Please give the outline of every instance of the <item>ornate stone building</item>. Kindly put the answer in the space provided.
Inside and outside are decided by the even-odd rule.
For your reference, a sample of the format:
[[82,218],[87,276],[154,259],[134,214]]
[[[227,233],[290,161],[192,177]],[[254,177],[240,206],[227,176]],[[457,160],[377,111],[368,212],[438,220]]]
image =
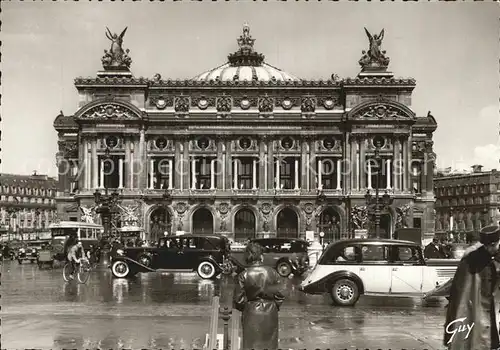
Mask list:
[[40,175],[36,174],[29,175],[0,174],[0,218],[2,225],[9,234],[9,238],[28,239],[36,239],[36,232],[48,231],[49,224],[55,220],[56,210],[56,202],[57,180],[45,175]]
[[[390,60],[380,48],[383,33],[372,37],[367,31],[371,46],[359,62],[363,70],[354,78],[341,79],[335,75],[325,80],[302,80],[266,63],[263,55],[256,51],[247,25],[238,41],[239,49],[230,55],[226,64],[186,80],[162,79],[158,73],[151,79],[133,77],[129,69],[131,60],[116,40],[103,58],[104,71],[98,72],[96,78],[76,78],[75,83],[80,102],[78,110],[71,116],[59,115],[53,124],[59,135],[58,161],[63,192],[58,199],[58,212],[61,217],[77,217],[95,207],[93,192],[104,187],[118,190],[123,222],[143,227],[148,234],[156,237],[161,231],[223,234],[237,240],[255,236],[283,236],[304,237],[306,232],[325,232],[328,240],[351,236],[355,229],[368,229],[372,208],[366,205],[365,194],[369,188],[374,195],[378,168],[380,194],[388,193],[392,202],[382,210],[381,226],[385,236],[391,236],[396,227],[421,227],[423,236],[434,234],[434,212],[432,135],[438,125],[431,115],[419,117],[411,110],[411,95],[415,85],[415,80],[395,78],[387,69]],[[375,164],[375,147],[373,139],[377,135],[382,137],[380,148],[380,164]]]
[[435,207],[436,211],[436,232],[448,232],[452,230],[458,232],[469,232],[478,231],[483,227],[492,223],[498,223],[500,220],[500,172],[494,170],[485,172],[481,171],[481,166],[475,165],[472,172],[465,174],[453,174],[449,175],[440,173],[434,178],[436,199]]

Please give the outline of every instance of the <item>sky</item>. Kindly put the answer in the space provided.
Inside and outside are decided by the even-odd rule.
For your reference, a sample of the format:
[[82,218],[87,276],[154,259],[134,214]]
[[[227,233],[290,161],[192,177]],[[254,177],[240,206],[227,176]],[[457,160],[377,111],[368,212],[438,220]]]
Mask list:
[[499,113],[499,24],[500,5],[493,3],[406,3],[286,2],[191,2],[186,0],[175,2],[2,2],[2,63],[1,100],[2,132],[0,173],[30,174],[35,170],[39,173],[56,175],[57,134],[52,123],[61,110],[66,116],[77,112],[78,95],[73,83],[76,77],[95,77],[98,70],[102,70],[101,57],[111,44],[105,35],[106,26],[119,33],[128,26],[122,47],[130,49],[133,76],[150,78],[158,72],[163,78],[186,79],[225,63],[229,53],[236,51],[243,24],[248,23],[255,42],[255,49],[266,56],[266,62],[303,79],[328,79],[334,72],[342,78],[356,76],[360,70],[358,63],[362,50],[367,50],[368,42],[363,26],[373,33],[386,29],[382,46],[391,60],[389,67],[396,77],[415,78],[417,85],[413,93],[412,109],[420,116],[425,116],[429,110],[439,123],[434,136],[438,167],[467,168],[474,164],[484,165],[486,169],[500,168]]

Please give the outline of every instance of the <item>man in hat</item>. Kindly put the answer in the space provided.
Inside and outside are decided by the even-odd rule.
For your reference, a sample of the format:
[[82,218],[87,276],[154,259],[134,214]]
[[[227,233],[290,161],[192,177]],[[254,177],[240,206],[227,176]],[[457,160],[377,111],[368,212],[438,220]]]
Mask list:
[[499,251],[500,239],[500,226],[487,226],[480,231],[480,243],[469,248],[459,264],[451,285],[450,295],[444,328],[444,344],[451,350],[464,349],[496,349],[500,347],[499,326],[499,314],[498,305],[500,301],[500,294],[498,290],[500,285],[499,271],[500,265],[495,259]]
[[433,238],[432,242],[427,245],[424,250],[424,257],[428,259],[440,259],[445,258],[445,256],[439,243],[439,239],[435,237],[436,238]]

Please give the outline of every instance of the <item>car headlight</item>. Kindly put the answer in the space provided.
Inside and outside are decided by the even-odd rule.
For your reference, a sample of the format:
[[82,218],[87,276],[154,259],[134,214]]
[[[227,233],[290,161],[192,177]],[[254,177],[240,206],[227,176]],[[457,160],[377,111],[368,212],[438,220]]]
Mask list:
[[123,255],[124,251],[122,249],[118,249],[117,252],[118,255]]

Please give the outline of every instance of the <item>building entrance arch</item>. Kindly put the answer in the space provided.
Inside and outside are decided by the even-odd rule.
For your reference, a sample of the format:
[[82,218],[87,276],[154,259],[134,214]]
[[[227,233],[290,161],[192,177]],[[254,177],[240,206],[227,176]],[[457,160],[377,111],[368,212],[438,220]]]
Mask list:
[[171,215],[166,208],[162,207],[158,207],[151,212],[150,217],[150,228],[149,226],[150,239],[157,242],[160,237],[164,236],[165,232],[169,234],[171,233],[172,225]]
[[278,213],[276,223],[277,237],[282,237],[297,238],[299,229],[298,216],[294,210],[290,208],[284,208]]
[[255,238],[256,230],[256,220],[255,215],[252,210],[247,208],[243,208],[238,211],[235,215],[234,220],[234,225],[235,241],[238,242],[244,241],[248,238]]
[[192,234],[205,234],[209,235],[214,233],[214,221],[213,216],[209,209],[205,208],[199,208],[193,213],[192,218]]

